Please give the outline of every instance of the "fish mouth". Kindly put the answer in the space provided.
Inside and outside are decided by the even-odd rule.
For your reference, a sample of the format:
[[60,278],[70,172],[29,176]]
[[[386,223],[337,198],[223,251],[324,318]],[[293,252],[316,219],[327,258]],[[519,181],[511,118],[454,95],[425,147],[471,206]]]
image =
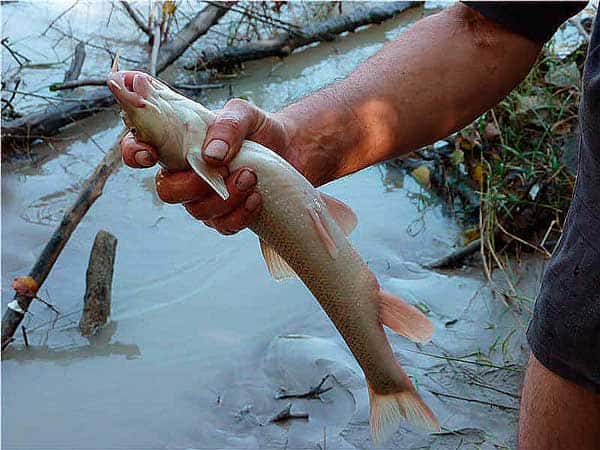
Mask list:
[[130,105],[141,108],[146,106],[147,102],[146,100],[150,95],[152,87],[152,77],[140,71],[118,71],[118,58],[115,58],[115,63],[107,79],[107,84],[112,93],[121,104],[126,105]]

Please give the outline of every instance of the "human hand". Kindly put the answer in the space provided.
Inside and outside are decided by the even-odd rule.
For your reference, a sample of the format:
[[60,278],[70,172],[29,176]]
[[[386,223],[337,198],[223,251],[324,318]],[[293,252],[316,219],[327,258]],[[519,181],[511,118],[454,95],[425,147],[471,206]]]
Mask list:
[[[256,183],[256,174],[249,168],[241,168],[232,173],[227,170],[227,163],[235,157],[245,139],[257,142],[285,156],[290,147],[290,138],[283,122],[275,115],[271,115],[243,100],[233,99],[228,102],[213,123],[209,125],[202,152],[204,160],[209,164],[221,168],[230,195],[227,200],[223,200],[199,177],[191,170],[170,173],[162,169],[156,174],[156,189],[161,200],[168,203],[181,203],[192,216],[223,234],[233,234],[247,227],[259,213],[262,201],[260,194],[254,191]],[[146,144],[136,141],[132,133],[127,133],[120,142],[124,163],[133,168],[148,168],[158,163],[158,156],[155,150]]]

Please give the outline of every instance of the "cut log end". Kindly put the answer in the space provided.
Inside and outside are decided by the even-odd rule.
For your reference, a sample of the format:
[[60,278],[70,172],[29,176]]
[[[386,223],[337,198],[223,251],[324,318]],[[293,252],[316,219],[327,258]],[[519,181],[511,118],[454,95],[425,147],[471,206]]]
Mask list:
[[105,231],[99,231],[96,236],[91,252],[86,277],[86,290],[84,298],[84,306],[79,325],[82,335],[87,336],[93,335],[107,322],[110,315],[111,307],[111,300],[112,282],[117,240],[113,235]]

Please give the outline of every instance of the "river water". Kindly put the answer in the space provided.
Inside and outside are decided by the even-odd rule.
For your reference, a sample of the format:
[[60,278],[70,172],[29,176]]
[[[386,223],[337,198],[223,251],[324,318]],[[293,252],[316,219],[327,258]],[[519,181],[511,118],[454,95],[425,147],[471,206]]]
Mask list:
[[[76,230],[39,294],[62,312],[58,317],[38,301],[25,320],[31,346],[25,349],[21,335],[2,356],[2,447],[8,449],[122,449],[372,448],[368,430],[368,399],[362,374],[326,315],[299,281],[273,282],[264,267],[256,237],[249,232],[226,238],[192,220],[181,207],[161,204],[153,189],[154,170],[133,170],[122,167],[110,178],[103,193]],[[533,259],[513,266],[514,281],[525,300],[507,305],[501,294],[494,295],[478,267],[440,273],[426,270],[420,264],[449,253],[460,239],[460,229],[427,192],[397,169],[382,164],[325,186],[323,190],[352,206],[360,221],[351,239],[385,289],[423,308],[437,327],[433,342],[420,347],[390,333],[389,337],[397,356],[442,424],[444,433],[430,436],[404,426],[389,445],[395,448],[514,448],[519,390],[527,351],[523,334],[542,263]],[[78,123],[57,138],[52,149],[38,148],[44,158],[2,165],[2,309],[11,298],[10,280],[27,273],[84,180],[115,140],[121,127],[116,109]],[[297,53],[281,62],[270,60],[248,64],[244,73],[201,98],[208,107],[219,108],[229,96],[244,96],[266,110],[275,110],[341,77],[425,13],[419,7],[394,20]],[[81,337],[77,329],[84,289],[86,266],[94,236],[102,228],[118,237],[111,324],[91,340]],[[330,390],[319,400],[275,400],[278,391],[304,392],[328,374]],[[32,3],[3,6],[5,35],[18,34],[28,46],[34,45],[13,22],[5,22],[10,13],[24,21],[32,7]],[[309,420],[294,420],[280,426],[269,421],[291,401],[293,413],[309,413]],[[62,8],[47,4],[38,10],[35,26],[42,30]],[[29,79],[37,87],[56,74],[44,72]],[[106,17],[92,7],[92,24]],[[90,64],[102,64],[100,54]]]

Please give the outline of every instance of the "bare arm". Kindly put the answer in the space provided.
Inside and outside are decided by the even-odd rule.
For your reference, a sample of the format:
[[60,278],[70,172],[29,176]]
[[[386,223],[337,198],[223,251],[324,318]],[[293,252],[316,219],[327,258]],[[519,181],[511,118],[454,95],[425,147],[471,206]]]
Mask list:
[[542,46],[519,35],[509,32],[462,4],[458,4],[438,14],[425,18],[358,67],[348,78],[286,108],[276,115],[289,127],[292,146],[298,154],[291,153],[290,158],[299,158],[299,164],[314,183],[320,184],[436,141],[467,125],[507,95],[527,75]]
[[[228,103],[217,120],[209,128],[204,146],[204,156],[208,163],[223,166],[236,155],[243,139],[254,140],[278,152],[293,164],[316,186],[440,139],[468,124],[510,92],[527,75],[542,46],[517,34],[507,31],[464,5],[459,4],[420,21],[354,70],[349,77],[270,115],[239,99]],[[253,183],[237,191],[240,173],[231,174],[228,183],[232,199],[225,205],[192,171],[169,174],[158,172],[157,191],[163,200],[171,203],[184,202],[187,210],[198,219],[226,234],[238,231],[248,225],[260,209],[260,197],[252,191],[256,178],[245,177]],[[123,158],[131,167],[149,167],[157,161],[153,149],[135,142],[131,136],[123,141]]]

